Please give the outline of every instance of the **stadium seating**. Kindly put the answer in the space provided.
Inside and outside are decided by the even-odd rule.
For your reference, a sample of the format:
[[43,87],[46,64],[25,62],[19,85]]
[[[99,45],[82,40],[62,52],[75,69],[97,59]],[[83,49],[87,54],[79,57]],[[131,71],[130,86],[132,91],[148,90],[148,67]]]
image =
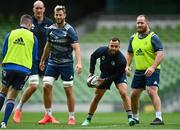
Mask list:
[[[109,39],[115,36],[119,37],[123,43],[128,43],[128,40],[132,34],[136,31],[135,26],[134,28],[130,28],[127,26],[123,26],[119,27],[115,26],[111,28],[103,27],[102,27],[94,31],[89,33],[85,36],[80,38],[80,41],[83,43],[103,43]],[[180,40],[179,33],[180,35],[180,25],[175,26],[177,27],[173,27],[166,25],[168,26],[164,27],[156,26],[152,27],[152,31],[153,31],[157,34],[158,34],[161,39],[163,43],[167,43],[171,42],[174,43],[178,43]]]

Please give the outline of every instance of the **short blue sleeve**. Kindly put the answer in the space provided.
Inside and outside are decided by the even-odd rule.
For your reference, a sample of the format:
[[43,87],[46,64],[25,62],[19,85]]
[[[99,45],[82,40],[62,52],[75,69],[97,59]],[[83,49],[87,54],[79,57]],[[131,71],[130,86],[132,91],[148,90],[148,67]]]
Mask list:
[[75,31],[72,27],[68,29],[68,34],[72,41],[72,43],[74,43],[78,42],[78,36],[76,31]]
[[163,46],[161,41],[159,37],[155,34],[154,33],[151,39],[151,42],[154,49],[154,52],[161,51],[163,50]]
[[127,52],[128,51],[129,53],[133,53],[132,44],[133,38],[134,40],[134,35],[132,35],[129,40],[129,44]]
[[6,55],[8,48],[8,39],[10,34],[9,32],[6,36],[3,47],[2,53],[2,57],[4,57]]

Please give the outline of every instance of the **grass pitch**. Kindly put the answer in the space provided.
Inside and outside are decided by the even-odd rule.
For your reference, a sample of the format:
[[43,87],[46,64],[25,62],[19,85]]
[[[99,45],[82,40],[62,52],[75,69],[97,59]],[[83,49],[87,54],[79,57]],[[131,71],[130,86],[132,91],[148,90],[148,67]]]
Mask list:
[[[22,120],[20,124],[14,124],[12,120],[12,116],[11,116],[8,124],[7,129],[30,130],[30,129],[39,130],[43,129],[46,130],[59,130],[57,129],[64,130],[114,130],[119,130],[117,129],[128,130],[130,129],[135,130],[179,130],[180,128],[180,113],[164,113],[163,116],[165,124],[166,125],[159,126],[155,126],[149,125],[150,123],[154,118],[154,113],[140,113],[140,124],[138,124],[134,126],[129,126],[127,122],[127,116],[125,112],[123,113],[118,112],[110,113],[102,113],[96,112],[92,120],[91,125],[87,126],[81,126],[82,121],[83,122],[87,115],[86,113],[76,113],[76,125],[74,126],[70,126],[67,124],[68,120],[68,113],[55,113],[53,114],[56,119],[60,121],[60,124],[53,124],[39,125],[37,122],[41,119],[42,119],[44,113],[40,113],[36,112],[32,113],[28,112],[24,112],[22,116]],[[3,114],[1,111],[0,116],[1,120],[3,118]]]

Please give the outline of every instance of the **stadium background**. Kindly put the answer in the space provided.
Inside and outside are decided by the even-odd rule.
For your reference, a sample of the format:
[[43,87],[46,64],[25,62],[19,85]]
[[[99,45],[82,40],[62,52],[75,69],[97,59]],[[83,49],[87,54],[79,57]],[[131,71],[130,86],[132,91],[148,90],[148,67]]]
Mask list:
[[[76,111],[88,111],[88,106],[94,93],[94,89],[89,89],[86,85],[86,78],[88,74],[89,60],[90,53],[99,46],[107,43],[112,36],[118,36],[121,40],[122,44],[121,49],[125,55],[129,38],[134,31],[135,33],[135,26],[136,16],[143,13],[149,15],[152,30],[158,34],[164,44],[165,52],[165,59],[162,65],[161,78],[160,94],[162,101],[163,111],[169,112],[180,111],[180,75],[179,77],[180,69],[180,44],[179,46],[180,40],[180,1],[178,0],[137,0],[130,1],[126,0],[99,0],[97,1],[93,0],[89,1],[81,0],[44,0],[46,8],[46,15],[53,19],[53,8],[58,4],[62,4],[66,6],[68,16],[66,20],[74,26],[75,26],[79,35],[81,46],[83,62],[83,72],[80,76],[76,75],[75,80],[74,92],[76,99]],[[32,6],[35,0],[29,1],[18,0],[10,1],[3,1],[0,5],[0,46],[2,51],[3,41],[7,32],[14,28],[16,28],[18,24],[20,15],[25,13],[32,14]],[[98,111],[118,111],[123,110],[120,97],[115,88],[113,86],[110,91],[108,91],[98,107]],[[60,81],[55,83],[54,90],[54,104],[53,109],[56,111],[67,111],[66,104],[66,98]],[[42,87],[40,86],[38,90],[31,98],[25,106],[24,111],[44,111],[42,103]],[[145,91],[141,98],[141,110],[148,112],[154,111],[147,94]],[[130,84],[132,77],[128,78],[129,91],[130,89]],[[22,96],[20,92],[19,97]]]

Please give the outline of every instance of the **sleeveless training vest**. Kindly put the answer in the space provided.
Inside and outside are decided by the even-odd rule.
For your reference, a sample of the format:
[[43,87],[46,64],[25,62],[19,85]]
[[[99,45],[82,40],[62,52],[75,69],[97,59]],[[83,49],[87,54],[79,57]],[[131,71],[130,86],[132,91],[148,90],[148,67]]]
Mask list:
[[[149,35],[142,39],[139,39],[138,37],[138,33],[136,33],[132,42],[133,53],[135,64],[135,69],[138,70],[145,70],[152,65],[155,59],[155,55],[151,41],[152,36],[154,33],[155,32],[151,32]],[[156,68],[160,69],[160,65]]]
[[6,54],[3,60],[3,63],[11,63],[19,65],[26,67],[30,69],[32,68],[32,62],[33,60],[32,55],[34,43],[34,36],[32,32],[26,29],[22,28],[11,31],[11,32],[8,39],[8,49]]

